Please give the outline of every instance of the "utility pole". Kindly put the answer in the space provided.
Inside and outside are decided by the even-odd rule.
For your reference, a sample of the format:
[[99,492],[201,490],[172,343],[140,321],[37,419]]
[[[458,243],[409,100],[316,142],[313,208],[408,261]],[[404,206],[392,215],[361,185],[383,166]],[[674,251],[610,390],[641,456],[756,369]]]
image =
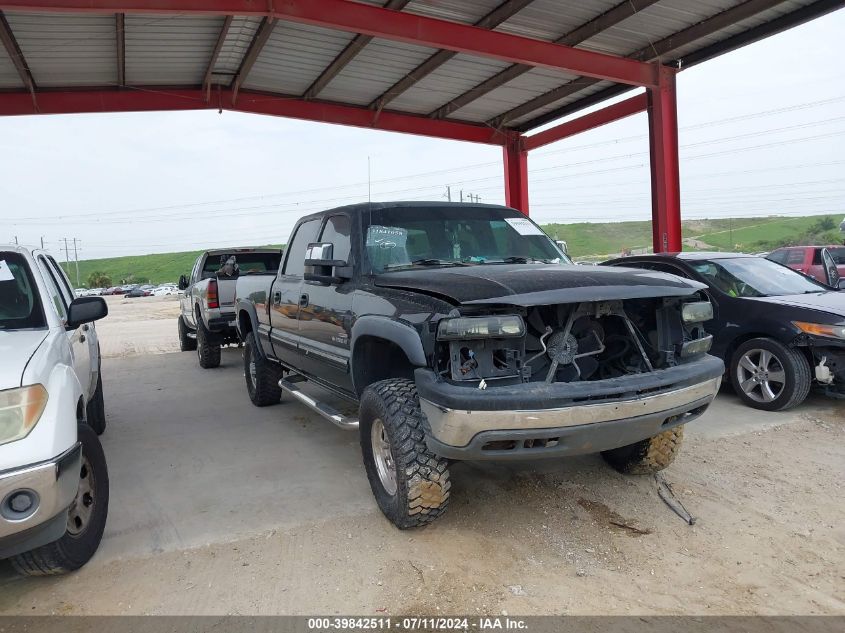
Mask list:
[[44,238],[42,235],[40,238],[41,246],[42,251],[44,248]]
[[79,272],[78,260],[77,243],[77,238],[73,238],[74,252],[76,272],[76,287],[80,287]]
[[65,272],[69,274],[70,269],[69,268],[69,259],[68,244],[68,240],[67,238],[63,238],[64,243],[65,257]]
[[451,194],[451,187],[447,185],[446,189],[447,197],[448,201],[450,202],[452,201]]
[[460,202],[463,203],[464,201],[463,190],[460,190]]
[[18,237],[16,236],[14,236],[15,244],[18,245]]

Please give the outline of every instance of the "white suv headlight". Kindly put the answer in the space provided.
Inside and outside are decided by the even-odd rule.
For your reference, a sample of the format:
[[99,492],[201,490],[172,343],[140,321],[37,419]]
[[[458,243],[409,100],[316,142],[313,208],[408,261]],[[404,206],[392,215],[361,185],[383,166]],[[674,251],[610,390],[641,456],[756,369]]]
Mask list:
[[32,430],[40,418],[46,406],[48,394],[43,385],[38,384],[29,386],[0,391],[0,445],[25,438]]

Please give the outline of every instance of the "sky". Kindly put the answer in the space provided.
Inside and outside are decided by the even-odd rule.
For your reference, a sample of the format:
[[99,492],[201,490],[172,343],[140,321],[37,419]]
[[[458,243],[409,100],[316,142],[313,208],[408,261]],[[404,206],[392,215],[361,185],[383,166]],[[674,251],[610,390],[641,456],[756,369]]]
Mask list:
[[[0,117],[0,241],[37,245],[42,238],[57,258],[64,259],[63,238],[77,238],[78,259],[286,242],[295,220],[305,213],[366,200],[446,200],[448,186],[453,200],[472,194],[482,202],[504,203],[501,148],[232,112],[186,112]],[[682,212],[685,219],[771,215],[845,214],[845,63],[845,10],[841,10],[678,74]],[[532,152],[529,159],[530,214],[537,222],[601,222],[651,218],[646,114],[639,114]]]

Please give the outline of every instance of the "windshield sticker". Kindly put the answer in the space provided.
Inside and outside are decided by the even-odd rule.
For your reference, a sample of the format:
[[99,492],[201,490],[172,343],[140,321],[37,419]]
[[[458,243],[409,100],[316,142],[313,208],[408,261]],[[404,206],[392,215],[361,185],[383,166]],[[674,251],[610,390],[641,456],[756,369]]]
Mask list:
[[367,246],[377,247],[384,249],[405,248],[407,240],[407,229],[396,227],[389,227],[374,225],[368,228],[366,243]]
[[515,230],[521,235],[525,236],[536,235],[544,235],[544,233],[535,225],[529,220],[524,218],[505,218],[505,221]]
[[13,281],[15,278],[5,260],[0,260],[0,281]]

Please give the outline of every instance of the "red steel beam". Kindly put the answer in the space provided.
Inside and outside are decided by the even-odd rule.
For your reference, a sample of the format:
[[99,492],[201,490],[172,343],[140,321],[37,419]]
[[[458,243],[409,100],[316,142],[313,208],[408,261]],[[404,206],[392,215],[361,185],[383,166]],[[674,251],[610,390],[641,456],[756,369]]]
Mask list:
[[154,87],[125,90],[103,89],[87,89],[60,91],[46,90],[38,93],[39,99],[37,113],[28,93],[21,92],[7,93],[0,92],[0,116],[17,115],[149,111],[222,109],[396,132],[447,139],[503,146],[515,135],[509,132],[500,132],[486,126],[452,121],[433,121],[424,116],[384,111],[380,114],[365,107],[345,105],[241,90],[235,103],[232,89],[221,90],[219,103],[208,104],[204,88],[168,89]]
[[526,150],[530,151],[549,144],[630,116],[645,111],[648,106],[648,96],[643,93],[596,111],[566,122],[539,133],[524,138],[524,146]]
[[682,249],[678,144],[678,130],[675,70],[668,67],[661,67],[660,84],[658,88],[648,90],[649,137],[651,168],[652,218],[654,252],[678,252]]
[[529,212],[527,152],[523,145],[521,136],[512,136],[503,148],[503,153],[505,180],[505,191],[506,205],[520,211],[527,216]]
[[372,6],[348,0],[285,0],[280,2],[249,0],[0,0],[0,8],[27,11],[56,11],[108,13],[120,12],[135,13],[141,12],[190,15],[256,15],[358,33],[421,46],[426,46],[532,66],[564,71],[589,77],[638,86],[657,86],[657,71],[654,65],[634,60],[506,33],[491,31],[474,26]]

